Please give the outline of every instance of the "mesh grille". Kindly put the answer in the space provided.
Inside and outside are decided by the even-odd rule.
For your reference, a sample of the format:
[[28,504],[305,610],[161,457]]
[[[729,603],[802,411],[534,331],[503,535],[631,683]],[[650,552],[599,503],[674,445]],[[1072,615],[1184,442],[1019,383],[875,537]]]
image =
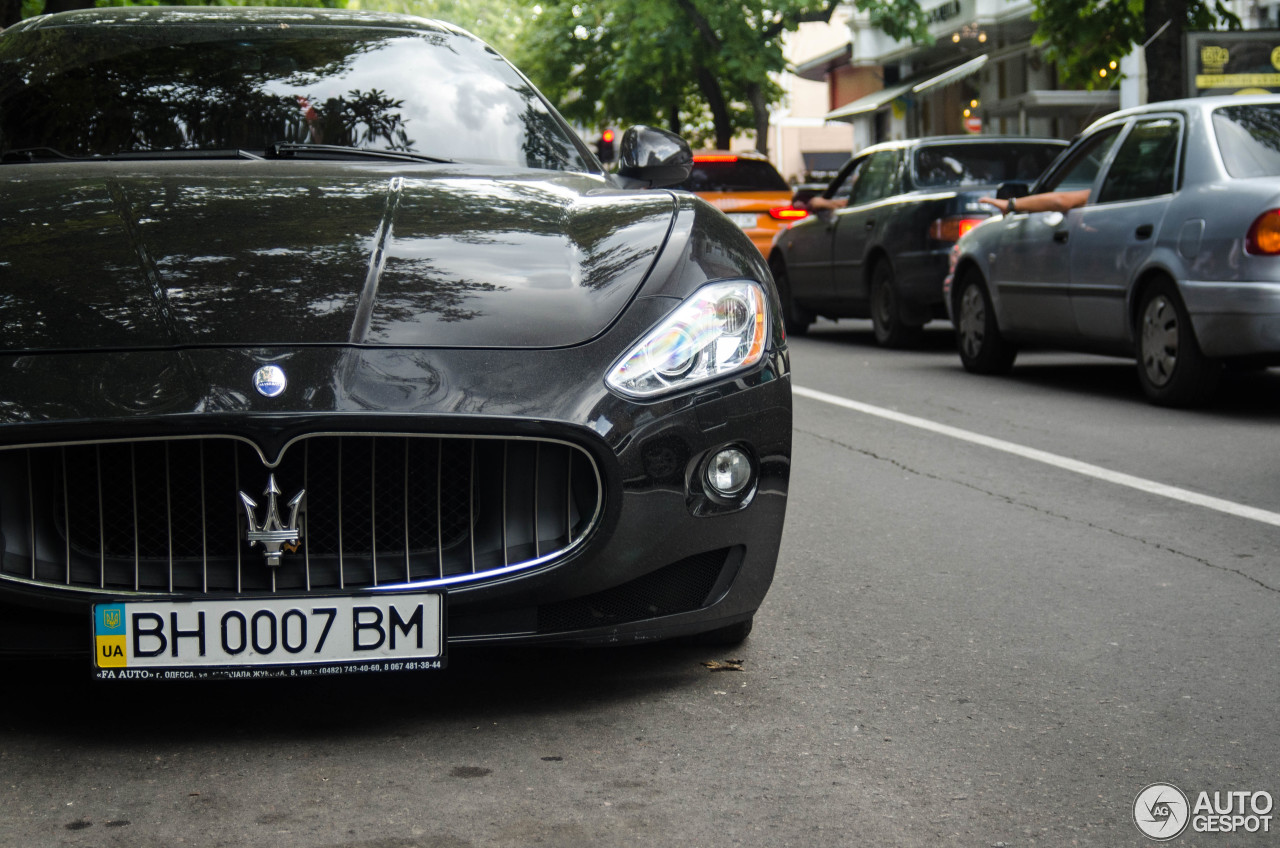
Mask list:
[[[0,573],[57,586],[169,592],[302,591],[365,587],[403,582],[471,579],[545,560],[581,540],[595,522],[601,501],[597,472],[589,455],[574,446],[546,440],[322,435],[293,442],[274,469],[266,468],[256,449],[240,440],[222,437],[83,444],[0,451],[0,521],[5,547]],[[250,516],[241,496],[254,500],[253,522],[260,529],[268,515],[270,478],[277,483],[276,509],[287,526],[292,497],[305,490],[297,523],[302,537],[275,567],[268,565],[263,547],[247,543]]]

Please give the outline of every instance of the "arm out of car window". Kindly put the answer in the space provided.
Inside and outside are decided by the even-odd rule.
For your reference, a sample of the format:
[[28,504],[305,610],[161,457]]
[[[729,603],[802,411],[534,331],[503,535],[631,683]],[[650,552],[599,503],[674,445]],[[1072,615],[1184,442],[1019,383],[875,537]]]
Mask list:
[[1030,195],[1018,198],[1002,199],[987,197],[980,198],[980,202],[993,206],[1003,214],[1011,212],[1063,212],[1086,204],[1090,194],[1089,188],[1080,190],[1052,192]]

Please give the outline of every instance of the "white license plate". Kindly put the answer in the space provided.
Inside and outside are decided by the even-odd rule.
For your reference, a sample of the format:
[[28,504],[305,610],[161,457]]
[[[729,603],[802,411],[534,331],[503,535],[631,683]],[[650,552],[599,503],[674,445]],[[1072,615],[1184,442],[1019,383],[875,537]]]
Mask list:
[[742,229],[756,228],[758,221],[758,213],[728,213],[728,218]]
[[392,593],[337,597],[326,596],[251,598],[189,602],[159,601],[128,601],[98,604],[93,606],[95,675],[103,679],[181,679],[229,677],[300,677],[372,671],[440,669],[444,663],[443,595],[439,593]]

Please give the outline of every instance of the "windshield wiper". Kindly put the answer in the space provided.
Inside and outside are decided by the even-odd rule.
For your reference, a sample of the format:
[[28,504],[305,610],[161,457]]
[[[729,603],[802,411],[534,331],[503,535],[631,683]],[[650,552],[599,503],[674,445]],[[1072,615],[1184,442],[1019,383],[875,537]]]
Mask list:
[[0,162],[10,163],[33,162],[39,160],[75,160],[79,158],[67,155],[53,148],[45,147],[36,147],[34,148],[11,149],[4,151],[0,158]]
[[123,151],[112,154],[96,154],[89,156],[72,156],[50,147],[36,147],[6,150],[0,157],[1,163],[25,163],[50,160],[84,162],[98,162],[120,160],[199,159],[241,159],[262,160],[263,156],[241,149],[190,149],[139,151]]
[[371,158],[410,162],[425,162],[441,164],[452,164],[453,160],[434,157],[415,153],[336,145],[287,142],[277,142],[266,148],[265,155],[267,159],[301,158],[315,157],[320,158],[334,158],[357,157]]
[[17,148],[4,151],[0,156],[0,163],[26,163],[40,161],[70,161],[83,162],[117,160],[174,159],[205,159],[236,158],[253,160],[307,158],[334,159],[357,157],[406,162],[452,164],[451,160],[414,153],[334,145],[285,142],[278,142],[268,146],[262,155],[242,149],[187,149],[140,151],[122,151],[108,155],[72,156],[50,147]]

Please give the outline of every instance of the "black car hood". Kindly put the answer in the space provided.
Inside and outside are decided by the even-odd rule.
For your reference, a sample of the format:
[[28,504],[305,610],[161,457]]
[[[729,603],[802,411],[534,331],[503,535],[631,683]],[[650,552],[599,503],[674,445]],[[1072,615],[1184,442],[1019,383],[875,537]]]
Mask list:
[[619,193],[598,177],[519,171],[501,175],[462,168],[400,170],[382,165],[233,161],[0,165],[0,351],[129,350],[188,347],[250,347],[349,344],[402,347],[556,347],[576,344],[602,333],[632,299],[660,251],[674,215],[674,199],[667,193]]

